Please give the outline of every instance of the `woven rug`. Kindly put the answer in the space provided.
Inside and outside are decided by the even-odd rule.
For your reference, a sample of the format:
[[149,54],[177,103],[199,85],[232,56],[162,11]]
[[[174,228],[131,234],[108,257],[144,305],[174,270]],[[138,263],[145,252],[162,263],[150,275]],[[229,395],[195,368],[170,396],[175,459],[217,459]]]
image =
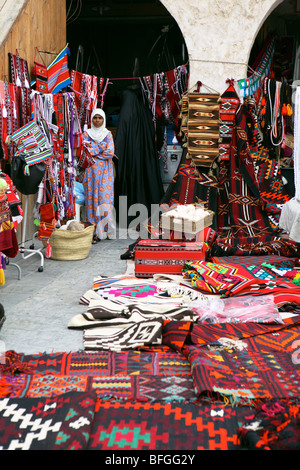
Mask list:
[[61,396],[53,398],[4,398],[0,399],[0,450],[86,450],[91,428],[95,413],[95,408],[96,398],[94,393],[68,393]]
[[221,99],[219,94],[193,92],[188,94],[188,111],[187,134],[187,139],[188,153],[193,165],[197,167],[210,167],[219,154],[220,122],[220,103]]
[[[280,399],[297,399],[300,383],[300,373],[296,347],[300,339],[299,319],[297,315],[295,318],[284,320],[284,325],[258,324],[254,323],[238,324],[190,325],[190,330],[188,323],[174,325],[170,322],[165,325],[165,332],[164,341],[182,352],[190,360],[196,395],[201,398],[205,397],[209,400],[215,399],[225,403],[244,405],[254,405],[265,400]],[[178,340],[178,329],[180,333],[180,344]]]
[[179,405],[159,403],[152,404],[134,403],[129,402],[125,404],[105,402],[99,402],[96,409],[96,414],[89,442],[88,450],[165,450],[169,451],[194,450],[238,450],[239,446],[237,432],[245,416],[249,413],[249,409],[236,407],[200,406],[193,404],[183,404]]

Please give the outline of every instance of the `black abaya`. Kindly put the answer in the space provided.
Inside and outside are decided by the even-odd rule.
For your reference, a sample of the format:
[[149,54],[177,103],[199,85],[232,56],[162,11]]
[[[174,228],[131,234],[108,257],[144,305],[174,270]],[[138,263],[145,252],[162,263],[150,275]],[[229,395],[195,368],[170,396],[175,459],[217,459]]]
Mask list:
[[[127,204],[128,208],[134,204],[143,204],[147,209],[149,218],[151,214],[151,204],[159,204],[164,194],[163,186],[160,173],[159,158],[158,150],[160,149],[151,112],[144,103],[141,96],[135,91],[128,89],[123,94],[123,99],[115,141],[115,153],[118,159],[117,170],[116,195],[121,196],[127,196]],[[116,197],[115,204],[118,202]]]

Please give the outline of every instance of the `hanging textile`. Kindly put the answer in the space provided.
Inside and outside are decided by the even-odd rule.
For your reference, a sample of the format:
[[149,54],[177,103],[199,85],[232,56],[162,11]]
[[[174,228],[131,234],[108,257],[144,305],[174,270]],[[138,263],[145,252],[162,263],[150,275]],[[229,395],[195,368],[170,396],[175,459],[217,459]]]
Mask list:
[[241,106],[236,115],[235,124],[236,128],[233,136],[231,148],[230,169],[229,177],[230,181],[229,194],[228,193],[231,226],[230,230],[234,238],[241,239],[251,237],[263,237],[272,234],[272,228],[264,208],[263,201],[260,194],[255,172],[254,166],[249,147],[248,136],[249,128],[253,122],[245,106]]
[[7,184],[6,195],[10,209],[12,219],[15,229],[17,229],[18,225],[22,222],[24,213],[21,205],[21,201],[14,185],[10,177],[6,174],[0,171],[0,178],[5,180]]
[[18,245],[15,228],[12,219],[9,202],[6,195],[0,199],[0,251],[6,256],[10,258],[14,258],[17,254],[19,250]]
[[152,112],[153,118],[168,124],[173,124],[177,129],[179,125],[178,119],[180,112],[180,101],[183,94],[186,91],[188,82],[188,71],[186,65],[182,65],[166,72],[158,73],[152,75],[141,77],[140,81],[144,98],[149,105]]
[[210,167],[219,154],[220,122],[220,105],[221,99],[219,94],[192,92],[188,94],[188,111],[187,134],[187,139],[188,153],[193,165],[197,167]]
[[269,38],[260,55],[260,60],[252,75],[244,79],[237,80],[240,89],[241,97],[252,95],[260,88],[262,84],[262,80],[267,76],[271,68],[272,63],[275,51],[275,41],[274,37]]
[[0,81],[0,98],[1,104],[0,108],[1,112],[0,119],[0,129],[2,149],[2,157],[6,160],[13,157],[16,150],[15,142],[7,143],[7,137],[17,130],[20,126],[20,120],[18,110],[18,98],[17,89],[16,85],[11,83]]
[[297,87],[295,94],[295,108],[294,131],[294,169],[295,191],[295,199],[300,202],[300,87]]
[[72,88],[75,93],[75,101],[82,131],[85,130],[91,126],[90,118],[92,110],[99,106],[102,110],[109,82],[109,79],[98,77],[94,75],[83,74],[83,73],[77,71],[71,70],[70,75]]
[[68,67],[68,57],[70,53],[67,45],[58,55],[51,64],[47,67],[48,73],[48,91],[51,93],[57,93],[71,84],[70,74]]
[[30,105],[30,95],[31,91],[30,86],[30,80],[27,61],[21,58],[17,55],[9,53],[9,62],[10,82],[16,85],[17,89],[18,104],[18,108],[20,116],[20,126],[25,125],[30,119],[31,106]]
[[240,100],[235,89],[233,84],[233,80],[229,80],[229,86],[221,96],[220,109],[220,137],[221,141],[219,145],[219,154],[220,160],[230,160],[230,148],[232,136],[233,128],[234,121],[236,112],[240,103]]
[[37,91],[48,93],[57,93],[71,84],[71,80],[68,65],[68,57],[70,53],[67,45],[62,50],[56,57],[47,67],[42,59],[43,64],[35,62],[35,66],[32,73],[35,77],[35,81],[31,82],[31,86],[36,85]]

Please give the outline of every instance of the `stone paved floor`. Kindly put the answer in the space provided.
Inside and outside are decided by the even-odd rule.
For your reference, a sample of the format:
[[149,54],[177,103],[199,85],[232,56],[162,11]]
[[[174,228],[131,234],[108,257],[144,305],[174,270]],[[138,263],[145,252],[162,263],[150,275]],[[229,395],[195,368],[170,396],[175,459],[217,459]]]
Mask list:
[[[30,354],[43,352],[76,351],[83,349],[82,336],[82,331],[67,329],[68,320],[78,313],[83,313],[86,307],[79,304],[79,297],[92,287],[94,277],[98,275],[112,276],[125,274],[127,266],[126,260],[120,260],[120,256],[134,240],[120,239],[102,241],[92,246],[89,256],[85,260],[73,261],[57,261],[45,258],[43,272],[38,271],[41,261],[40,256],[36,254],[26,259],[19,253],[15,259],[10,260],[9,264],[5,270],[5,285],[0,287],[0,303],[4,305],[6,319],[0,331],[0,347],[1,351],[13,350],[20,353]],[[21,270],[21,279],[18,279],[18,269],[11,263],[17,263]],[[41,241],[36,240],[34,248],[39,249]],[[26,249],[30,246],[26,243]]]

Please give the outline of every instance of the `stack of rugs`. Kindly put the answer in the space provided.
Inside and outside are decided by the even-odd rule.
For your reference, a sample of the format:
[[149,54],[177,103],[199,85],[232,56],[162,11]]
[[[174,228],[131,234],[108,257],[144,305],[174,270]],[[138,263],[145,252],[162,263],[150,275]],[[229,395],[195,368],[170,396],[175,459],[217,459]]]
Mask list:
[[0,366],[0,449],[56,450],[60,449],[101,450],[123,451],[134,450],[170,451],[227,450],[300,450],[300,412],[299,392],[300,384],[300,327],[299,246],[289,241],[279,240],[261,250],[258,246],[251,253],[213,242],[206,260],[184,263],[180,275],[155,275],[148,279],[139,279],[128,273],[112,277],[99,276],[94,279],[90,289],[78,299],[85,312],[68,319],[68,328],[83,330],[83,351],[28,355],[8,351]]

